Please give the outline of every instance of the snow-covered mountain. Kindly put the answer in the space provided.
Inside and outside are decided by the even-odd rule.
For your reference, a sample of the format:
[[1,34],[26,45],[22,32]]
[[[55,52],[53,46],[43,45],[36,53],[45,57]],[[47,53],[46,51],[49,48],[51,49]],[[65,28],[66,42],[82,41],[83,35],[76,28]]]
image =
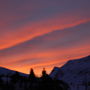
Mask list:
[[[3,80],[5,84],[6,82],[7,84],[7,80],[8,82],[11,81],[11,77],[13,74],[14,76],[17,71],[12,70],[2,67],[0,67],[0,80]],[[20,76],[27,77],[28,77],[28,75],[20,72],[18,72]]]
[[[4,75],[4,76],[8,75],[12,75],[17,71],[12,70],[2,67],[0,67],[0,75]],[[27,76],[27,74],[23,74],[25,73],[17,72],[22,76]]]
[[[65,65],[59,68],[60,67],[55,67],[51,73],[50,76],[53,78],[60,79],[58,80],[63,80],[68,83],[68,84],[72,86],[72,85],[77,87],[79,84],[79,87],[84,86],[88,83],[90,82],[90,56],[88,56],[86,57],[74,60],[72,60],[68,61]],[[78,90],[76,89],[75,88],[75,87],[71,90]]]

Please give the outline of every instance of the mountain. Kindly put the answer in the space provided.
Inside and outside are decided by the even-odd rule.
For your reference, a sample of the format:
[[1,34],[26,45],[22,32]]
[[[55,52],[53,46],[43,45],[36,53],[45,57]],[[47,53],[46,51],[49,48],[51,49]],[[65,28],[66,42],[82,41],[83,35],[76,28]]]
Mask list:
[[[5,75],[3,76],[8,75],[12,75],[17,71],[12,70],[2,67],[0,67],[0,75]],[[26,76],[28,75],[20,72],[18,72],[18,73],[22,76]]]
[[72,89],[70,90],[78,90],[76,89],[75,88],[75,87],[72,86],[74,86],[78,87],[76,86],[80,87],[83,86],[83,87],[88,83],[90,83],[90,56],[88,56],[86,57],[74,60],[71,60],[66,63],[66,64],[59,68],[60,67],[55,67],[52,71],[50,75],[53,79],[54,78],[61,80],[64,80],[66,82],[72,87],[73,87],[74,88]]

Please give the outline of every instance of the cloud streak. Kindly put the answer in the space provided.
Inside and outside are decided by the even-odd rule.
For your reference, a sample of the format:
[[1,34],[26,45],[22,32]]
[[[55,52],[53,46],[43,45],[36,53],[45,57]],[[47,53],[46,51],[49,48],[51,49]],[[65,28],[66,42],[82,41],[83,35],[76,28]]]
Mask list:
[[77,58],[83,56],[90,54],[90,47],[89,49],[90,43],[90,39],[89,41],[90,35],[90,4],[89,6],[90,1],[88,0],[74,0],[76,1],[68,0],[69,1],[63,0],[64,1],[58,0],[43,0],[45,1],[39,0],[19,0],[11,1],[13,0],[7,1],[1,0],[0,5],[0,66],[5,66],[11,69],[22,71],[26,73],[28,73],[28,69],[31,67],[35,68],[35,71],[40,74],[40,70],[44,67],[46,67],[48,72],[49,73],[51,69],[55,66],[60,66],[69,59]]
[[[49,69],[50,70],[55,66],[55,62],[57,66],[61,66],[59,65],[60,63],[61,62],[65,62],[70,59],[75,58],[76,58],[87,55],[90,53],[90,47],[89,49],[90,44],[89,40],[90,36],[90,30],[89,32],[90,26],[90,22],[86,22],[86,23],[81,24],[77,26],[76,26],[61,30],[57,30],[50,33],[46,34],[43,35],[32,39],[20,44],[13,47],[1,50],[0,51],[1,65],[4,65],[10,68],[13,67],[13,69],[17,69],[21,70],[20,67],[21,66],[25,67],[26,69],[27,66],[27,71],[25,68],[25,71],[22,70],[23,72],[28,73],[28,69],[31,67],[35,68],[36,71],[41,70],[40,67],[46,67],[48,68],[48,64],[47,66],[48,62],[51,67]],[[7,63],[3,63],[6,61],[7,61]],[[58,65],[57,64],[58,63],[59,63]],[[50,72],[49,70],[48,72]]]

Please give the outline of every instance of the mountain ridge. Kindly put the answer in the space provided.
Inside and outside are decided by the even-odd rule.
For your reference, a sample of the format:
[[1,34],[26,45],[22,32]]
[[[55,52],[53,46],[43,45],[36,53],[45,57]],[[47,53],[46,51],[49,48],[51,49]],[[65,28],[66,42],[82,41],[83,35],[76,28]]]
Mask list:
[[[88,56],[87,56],[83,58],[72,60],[68,61],[66,64],[59,68],[60,67],[55,67],[51,73],[50,75],[52,78],[61,79],[67,82],[68,82],[70,78],[74,79],[75,77],[78,78],[80,77],[78,76],[82,76],[80,78],[85,76],[87,73],[90,74],[90,69],[89,71],[90,67],[90,55]],[[63,76],[62,74],[63,72]],[[73,79],[72,81],[74,81]]]
[[16,72],[17,72],[22,76],[26,76],[29,75],[21,72],[18,72],[19,71],[9,69],[4,67],[0,67],[0,75],[9,75],[7,74],[12,75]]

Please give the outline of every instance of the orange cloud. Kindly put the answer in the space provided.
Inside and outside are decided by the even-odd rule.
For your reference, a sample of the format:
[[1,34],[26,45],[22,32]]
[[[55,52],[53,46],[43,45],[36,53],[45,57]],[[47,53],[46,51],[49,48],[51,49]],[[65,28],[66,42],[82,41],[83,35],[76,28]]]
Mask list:
[[40,75],[40,69],[41,71],[43,67],[46,67],[49,74],[50,72],[50,70],[55,66],[60,66],[66,62],[67,60],[81,57],[86,56],[90,54],[90,41],[89,43],[90,32],[89,30],[90,22],[86,22],[86,23],[81,24],[77,26],[70,28],[64,29],[61,31],[57,31],[59,30],[43,35],[28,41],[20,44],[13,47],[1,50],[0,51],[0,66],[5,66],[11,69],[12,69],[24,72],[24,73],[28,73],[30,68],[32,67],[35,68],[35,72]]
[[22,2],[17,1],[19,0],[11,1],[13,0],[9,1],[11,2],[5,1],[0,2],[0,12],[1,10],[0,17],[0,66],[4,66],[11,69],[20,71],[26,73],[28,73],[30,68],[33,67],[38,76],[39,75],[40,75],[43,67],[46,67],[48,73],[50,73],[51,69],[55,66],[60,66],[64,64],[67,60],[72,59],[78,58],[89,55],[90,53],[90,39],[89,41],[90,35],[90,17],[89,8],[90,6],[88,0],[85,0],[85,2],[81,0],[75,0],[75,2],[74,2],[70,0],[66,1],[67,0],[58,1],[60,0],[50,0],[52,1],[47,0],[41,1],[43,0],[22,0]]
[[[37,75],[41,75],[41,71],[43,67],[46,67],[48,73],[50,73],[51,69],[55,66],[60,66],[62,65],[68,60],[76,58],[79,58],[89,54],[90,52],[90,50],[89,45],[84,45],[81,47],[82,46],[77,47],[79,46],[71,48],[67,48],[67,51],[66,49],[62,50],[61,49],[59,50],[60,49],[54,50],[54,49],[50,51],[47,50],[46,52],[38,52],[40,53],[36,52],[35,54],[35,51],[32,55],[30,54],[27,55],[27,53],[23,55],[23,53],[20,57],[20,55],[11,56],[13,55],[9,56],[8,60],[7,61],[7,57],[2,58],[8,62],[6,64],[4,60],[4,63],[1,64],[1,66],[5,66],[11,69],[20,71],[25,73],[29,73],[29,69],[32,68],[36,69],[35,70],[35,73],[37,73]],[[37,58],[35,59],[33,61],[33,58]]]
[[12,47],[13,45],[17,45],[18,44],[26,41],[27,40],[31,40],[31,39],[47,33],[54,31],[58,29],[61,30],[59,29],[63,29],[75,26],[80,24],[83,23],[90,21],[90,19],[81,19],[80,21],[79,17],[76,17],[75,15],[75,19],[73,15],[73,18],[67,17],[66,17],[63,19],[59,17],[54,19],[51,18],[51,19],[45,21],[45,19],[42,23],[42,21],[37,22],[33,22],[28,24],[16,29],[12,30],[13,31],[3,32],[5,33],[1,35],[1,39],[2,38],[4,39],[0,40],[1,41],[0,48],[1,49]]

